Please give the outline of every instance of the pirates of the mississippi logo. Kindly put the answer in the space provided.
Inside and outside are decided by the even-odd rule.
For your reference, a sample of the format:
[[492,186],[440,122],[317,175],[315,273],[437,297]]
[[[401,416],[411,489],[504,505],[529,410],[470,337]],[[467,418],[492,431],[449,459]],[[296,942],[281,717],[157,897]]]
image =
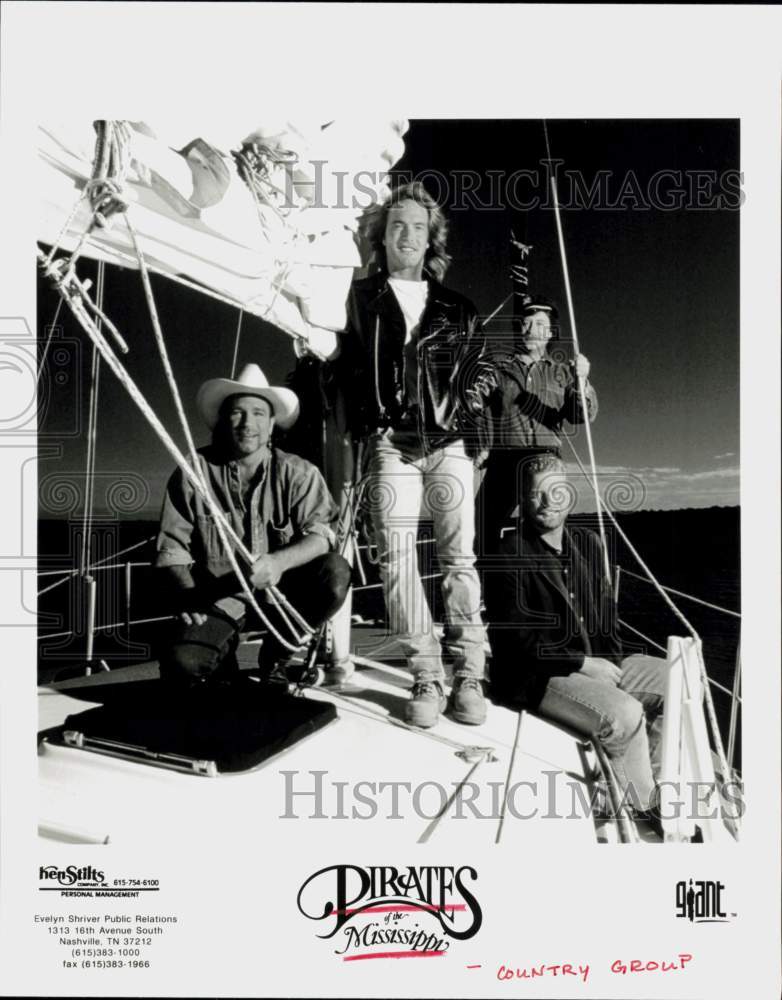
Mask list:
[[459,868],[432,866],[411,867],[334,865],[315,872],[301,886],[297,899],[298,908],[305,917],[322,923],[323,932],[319,937],[334,940],[336,953],[345,961],[380,958],[429,957],[445,956],[450,947],[451,939],[464,940],[474,936],[482,924],[482,912],[473,890],[478,876],[475,868],[464,866]]

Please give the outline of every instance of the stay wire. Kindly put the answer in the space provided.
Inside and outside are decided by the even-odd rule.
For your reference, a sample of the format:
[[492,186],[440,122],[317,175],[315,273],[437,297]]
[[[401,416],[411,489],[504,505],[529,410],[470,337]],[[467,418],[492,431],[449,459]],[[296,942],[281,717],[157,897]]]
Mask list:
[[[97,439],[97,421],[100,380],[100,356],[97,346],[93,344],[88,415],[86,472],[85,479],[85,498],[83,520],[83,529],[81,553],[81,576],[86,577],[89,573],[91,559],[95,466]],[[103,309],[105,288],[105,263],[99,260],[97,271],[96,300],[100,313]],[[100,332],[102,325],[99,313],[96,319],[96,327]]]
[[[588,404],[584,380],[579,374],[575,375],[586,438],[596,500],[599,532],[604,559],[604,569],[607,582],[611,586],[612,577],[602,512],[602,503],[598,486],[596,464],[590,425]],[[556,180],[552,173],[550,177],[555,215],[555,221],[558,239],[574,351],[576,356],[580,355],[580,351],[563,230],[561,220]],[[552,159],[547,124],[544,118],[543,127],[548,164],[553,163]]]

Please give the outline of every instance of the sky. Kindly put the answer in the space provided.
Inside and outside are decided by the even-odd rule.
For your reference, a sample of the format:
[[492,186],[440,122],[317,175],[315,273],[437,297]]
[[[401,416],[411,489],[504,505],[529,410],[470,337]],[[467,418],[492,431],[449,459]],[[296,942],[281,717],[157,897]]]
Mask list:
[[[580,349],[590,360],[601,411],[591,429],[602,488],[617,509],[704,507],[739,503],[739,130],[736,121],[714,120],[554,120],[547,123],[551,155],[555,163],[567,262]],[[529,258],[530,288],[558,303],[564,352],[572,353],[572,337],[547,169],[543,122],[471,120],[410,121],[405,154],[394,171],[397,179],[418,177],[444,206],[449,220],[449,250],[454,260],[444,282],[471,298],[486,318],[510,292],[511,235],[533,247]],[[41,390],[41,444],[40,463],[41,517],[62,514],[68,505],[56,491],[65,479],[82,484],[87,450],[84,440],[91,346],[63,307]],[[193,403],[199,384],[209,378],[230,374],[239,311],[160,278],[152,281],[170,355],[197,443],[205,443]],[[104,370],[100,383],[96,505],[100,508],[122,472],[129,485],[125,509],[140,516],[155,516],[172,461],[110,373]],[[106,267],[106,308],[132,345],[127,367],[168,428],[177,426],[152,343],[138,273]],[[283,379],[296,363],[289,337],[259,319],[243,316],[238,365],[258,361],[272,381]],[[39,284],[39,330],[54,319],[56,296]],[[510,333],[508,304],[486,328],[497,343]],[[579,509],[589,509],[592,501],[586,484],[578,473]],[[571,439],[582,460],[588,461],[583,429]],[[96,263],[84,260],[80,274],[95,277]]]

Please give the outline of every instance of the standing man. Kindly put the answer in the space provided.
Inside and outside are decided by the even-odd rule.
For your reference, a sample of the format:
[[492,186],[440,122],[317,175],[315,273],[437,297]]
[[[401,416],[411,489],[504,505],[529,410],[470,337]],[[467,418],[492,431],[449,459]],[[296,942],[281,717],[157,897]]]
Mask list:
[[655,781],[659,772],[667,661],[642,654],[627,655],[618,637],[614,603],[606,581],[600,543],[593,531],[566,528],[570,494],[562,461],[550,453],[528,460],[523,469],[522,518],[517,530],[502,539],[500,553],[484,571],[484,591],[492,652],[491,689],[498,701],[515,708],[526,708],[587,735],[595,732],[612,763],[618,781],[629,804],[642,816],[655,806]]
[[[312,463],[274,448],[271,439],[275,424],[287,428],[297,419],[299,406],[297,396],[288,389],[270,386],[258,365],[248,364],[236,380],[220,378],[206,381],[199,390],[196,403],[201,417],[212,432],[212,445],[198,450],[199,469],[213,498],[256,561],[247,569],[248,581],[277,629],[285,629],[263,592],[270,586],[279,587],[308,623],[316,628],[342,605],[350,580],[350,566],[333,550],[337,511],[321,475]],[[168,682],[187,685],[212,678],[230,678],[238,668],[235,656],[239,633],[250,617],[250,607],[225,553],[210,508],[179,468],[168,481],[158,536],[156,565],[167,574],[180,615],[169,645],[161,657],[161,677]],[[290,655],[271,632],[262,645],[261,678],[285,681],[284,668]]]
[[581,353],[570,364],[551,349],[555,341],[557,309],[543,297],[516,293],[514,303],[516,339],[512,353],[496,358],[484,368],[481,391],[492,418],[493,440],[478,503],[480,555],[496,554],[502,529],[508,525],[518,500],[524,461],[543,453],[560,454],[564,423],[579,424],[585,421],[576,379],[584,379],[589,421],[594,421],[598,409],[597,396],[588,379],[591,364]]
[[406,721],[419,727],[432,727],[445,707],[443,659],[419,573],[416,541],[421,518],[427,514],[433,523],[434,541],[440,566],[446,622],[444,645],[454,664],[454,682],[449,709],[454,720],[475,725],[485,721],[484,681],[484,629],[480,615],[480,590],[474,559],[473,463],[466,450],[469,422],[459,389],[484,348],[476,311],[470,300],[440,284],[451,258],[446,253],[447,224],[441,209],[419,182],[398,188],[378,212],[369,236],[379,268],[375,275],[353,283],[348,302],[348,321],[336,366],[349,409],[349,423],[355,438],[366,438],[368,475],[367,504],[379,553],[380,569],[391,630],[399,639],[415,681],[406,710]]

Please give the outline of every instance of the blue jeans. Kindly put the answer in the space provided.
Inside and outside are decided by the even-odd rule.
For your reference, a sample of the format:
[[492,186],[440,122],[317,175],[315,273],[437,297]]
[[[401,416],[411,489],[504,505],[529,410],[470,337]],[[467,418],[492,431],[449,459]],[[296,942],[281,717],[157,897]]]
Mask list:
[[622,660],[620,665],[622,676],[618,686],[587,677],[577,672],[566,676],[556,676],[549,679],[537,713],[585,734],[596,733],[612,764],[620,787],[628,803],[642,810],[648,809],[652,803],[656,777],[659,773],[663,711],[667,673],[667,662],[659,657],[636,654]]
[[378,550],[381,577],[391,632],[397,637],[416,680],[442,680],[444,673],[440,645],[434,632],[431,611],[425,595],[418,566],[417,539],[420,520],[427,514],[432,520],[436,550],[442,574],[441,586],[446,618],[445,649],[453,660],[455,676],[485,677],[484,628],[480,614],[480,584],[475,567],[474,540],[473,462],[466,456],[463,442],[459,440],[424,455],[415,435],[388,432],[371,438],[368,457],[368,482],[365,498]]

